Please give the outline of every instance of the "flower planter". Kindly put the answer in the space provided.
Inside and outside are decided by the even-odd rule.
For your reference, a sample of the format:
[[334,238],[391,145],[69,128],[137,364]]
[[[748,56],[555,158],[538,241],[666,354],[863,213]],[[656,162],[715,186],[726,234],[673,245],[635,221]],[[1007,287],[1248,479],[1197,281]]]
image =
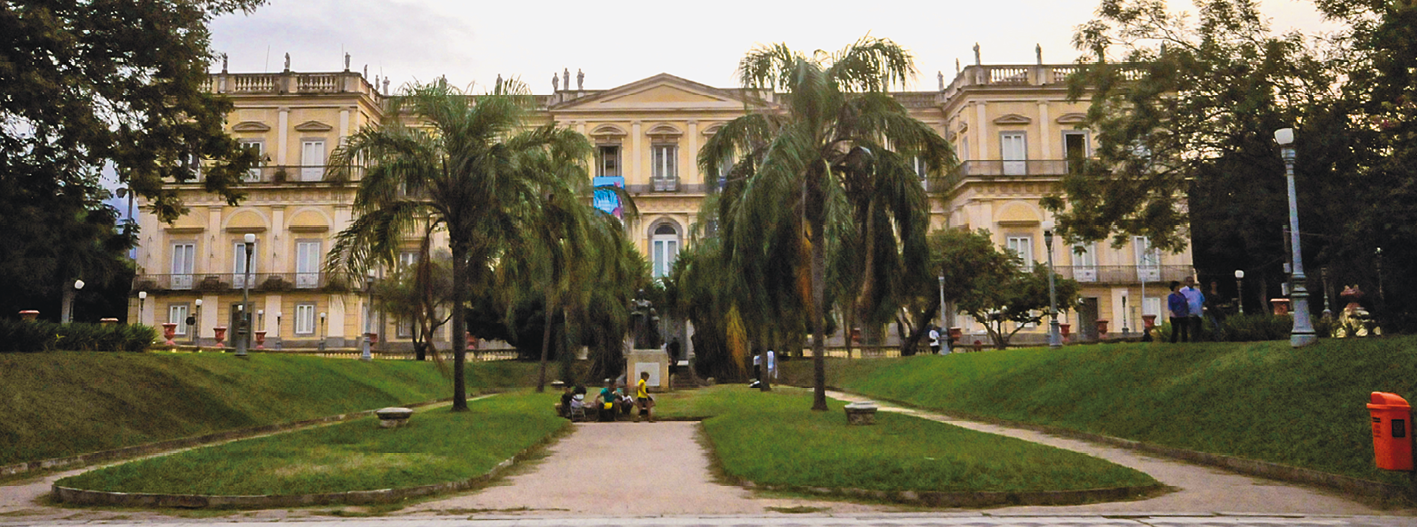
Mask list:
[[19,312],[22,320],[27,321],[35,321],[40,313],[38,310],[23,310]]
[[1158,315],[1143,315],[1144,327],[1147,331],[1155,328],[1155,322]]
[[1099,338],[1105,337],[1108,331],[1108,325],[1110,321],[1105,319],[1100,319],[1096,321]]
[[214,336],[216,343],[216,347],[225,347],[225,338],[228,328],[224,326],[218,326],[213,328]]
[[163,331],[163,336],[165,340],[164,345],[173,346],[177,345],[174,342],[176,323],[162,323]]
[[262,330],[255,332],[256,340],[257,344],[256,349],[265,349],[264,344],[266,337],[267,331]]
[[1274,315],[1280,315],[1280,316],[1289,314],[1290,310],[1290,300],[1286,298],[1276,298],[1270,300],[1272,307],[1272,311]]
[[1060,323],[1059,326],[1061,335],[1065,340],[1069,338],[1071,325],[1070,323]]

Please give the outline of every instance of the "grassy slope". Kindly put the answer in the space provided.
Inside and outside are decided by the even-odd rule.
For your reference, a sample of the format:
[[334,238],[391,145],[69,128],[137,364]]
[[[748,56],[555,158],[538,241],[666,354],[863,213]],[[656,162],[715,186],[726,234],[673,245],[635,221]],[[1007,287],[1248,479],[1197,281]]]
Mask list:
[[417,413],[406,427],[391,430],[379,429],[374,417],[328,426],[192,450],[115,466],[60,480],[61,485],[106,491],[227,495],[319,493],[400,488],[464,480],[487,473],[493,466],[570,424],[547,410],[554,402],[556,394],[500,395],[470,403],[468,413],[452,413],[444,406]]
[[[1374,469],[1366,403],[1371,391],[1389,391],[1417,399],[1417,336],[1373,340],[1326,340],[1296,351],[1284,343],[1121,344],[1068,347],[1056,352],[1035,349],[877,360],[831,361],[828,384],[868,395],[902,401],[921,407],[1071,428],[1157,444],[1268,461],[1392,483],[1403,483],[1407,477]],[[799,383],[810,379],[809,361],[797,361],[787,370]]]
[[941,423],[890,413],[878,413],[876,426],[848,426],[839,401],[830,401],[831,412],[811,412],[809,391],[780,387],[767,395],[741,386],[720,386],[715,388],[661,395],[658,409],[666,416],[713,416],[703,424],[726,473],[763,484],[805,487],[837,487],[895,491],[983,491],[1070,490],[1153,485],[1157,482],[1143,473],[1082,454],[973,431]]
[[[366,362],[308,357],[255,354],[244,361],[222,354],[128,354],[62,353],[0,354],[0,407],[6,411],[0,426],[0,465],[103,450],[240,428],[449,397],[452,383],[431,364],[399,361]],[[516,363],[479,363],[468,367],[470,392],[525,384],[536,365]]]

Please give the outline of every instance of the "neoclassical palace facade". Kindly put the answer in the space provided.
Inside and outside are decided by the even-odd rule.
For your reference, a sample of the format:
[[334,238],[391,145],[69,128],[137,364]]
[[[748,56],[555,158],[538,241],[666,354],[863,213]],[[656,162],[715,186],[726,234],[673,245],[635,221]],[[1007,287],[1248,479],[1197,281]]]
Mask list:
[[[140,213],[139,273],[134,283],[129,318],[148,324],[177,323],[177,341],[213,344],[215,328],[235,327],[245,273],[243,236],[255,235],[250,289],[255,329],[263,332],[267,347],[355,347],[369,311],[363,292],[322,273],[332,237],[350,223],[356,182],[324,181],[324,164],[336,147],[360,127],[379,124],[386,117],[387,89],[349,70],[334,73],[212,74],[207,88],[229,96],[236,106],[227,119],[228,133],[262,153],[263,165],[252,169],[244,189],[249,197],[238,206],[230,206],[195,182],[177,186],[192,211],[171,224],[160,223],[152,214]],[[1026,261],[1047,261],[1041,225],[1050,216],[1038,204],[1067,170],[1067,158],[1091,154],[1093,135],[1081,126],[1087,102],[1067,102],[1065,80],[1075,65],[982,65],[965,66],[950,83],[932,91],[901,92],[896,95],[915,117],[935,128],[954,145],[963,164],[942,183],[922,180],[931,198],[932,228],[989,229],[998,244],[1018,252]],[[701,174],[695,161],[699,148],[726,122],[745,113],[740,89],[716,88],[667,74],[661,74],[603,91],[570,88],[569,76],[553,93],[537,96],[539,118],[582,133],[596,146],[588,165],[599,182],[622,183],[634,197],[641,216],[630,228],[634,241],[649,259],[656,277],[664,273],[687,242],[700,205],[717,174]],[[1112,333],[1141,327],[1141,315],[1161,313],[1165,289],[1160,283],[1192,274],[1190,253],[1163,254],[1150,249],[1143,237],[1123,246],[1052,247],[1059,274],[1082,282],[1082,302],[1066,313],[1076,338],[1096,338],[1096,320],[1109,320]],[[381,346],[407,346],[412,328],[391,317],[375,314],[370,318]],[[983,332],[981,327],[963,315],[951,321],[967,334]],[[1018,341],[1041,342],[1042,328],[1021,332]]]

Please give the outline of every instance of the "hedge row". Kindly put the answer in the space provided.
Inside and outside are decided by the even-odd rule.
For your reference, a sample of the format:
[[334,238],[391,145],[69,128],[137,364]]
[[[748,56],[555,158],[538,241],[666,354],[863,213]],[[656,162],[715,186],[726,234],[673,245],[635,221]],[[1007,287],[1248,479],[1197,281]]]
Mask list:
[[0,319],[0,353],[15,352],[37,352],[57,350],[90,351],[118,351],[139,352],[146,351],[159,335],[154,328],[142,325],[99,324],[83,323],[61,324],[44,321],[24,321],[9,319]]

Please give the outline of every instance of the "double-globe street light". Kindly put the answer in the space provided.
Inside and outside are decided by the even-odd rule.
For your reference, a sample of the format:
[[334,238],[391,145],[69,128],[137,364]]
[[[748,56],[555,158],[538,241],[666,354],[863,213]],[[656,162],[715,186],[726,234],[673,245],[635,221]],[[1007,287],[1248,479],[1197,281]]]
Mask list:
[[1050,307],[1050,325],[1048,337],[1048,344],[1051,349],[1059,349],[1062,345],[1062,341],[1058,316],[1054,271],[1054,260],[1052,250],[1052,246],[1055,224],[1054,220],[1047,220],[1042,223],[1045,244],[1048,260],[1048,275]]
[[1308,294],[1305,283],[1306,279],[1302,263],[1300,243],[1300,234],[1297,211],[1297,201],[1294,172],[1295,149],[1292,145],[1294,140],[1294,129],[1284,128],[1276,131],[1274,135],[1276,142],[1281,145],[1282,157],[1285,165],[1287,182],[1289,210],[1290,236],[1293,266],[1291,278],[1291,298],[1293,306],[1293,326],[1291,332],[1291,346],[1296,348],[1315,343],[1317,338],[1311,323],[1308,305]]
[[249,338],[251,334],[250,326],[249,290],[252,254],[256,238],[254,234],[248,233],[243,236],[243,242],[245,263],[242,275],[243,302],[240,307],[238,334],[236,340],[236,358],[246,358]]

